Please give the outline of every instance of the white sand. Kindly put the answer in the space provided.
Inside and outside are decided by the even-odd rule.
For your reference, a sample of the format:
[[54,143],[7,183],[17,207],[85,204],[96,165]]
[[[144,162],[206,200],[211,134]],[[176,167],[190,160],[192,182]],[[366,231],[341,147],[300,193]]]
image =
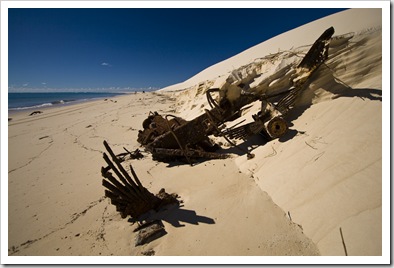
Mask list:
[[[280,140],[275,140],[252,151],[257,157],[248,161],[244,155],[235,160],[241,171],[253,177],[260,188],[271,196],[274,202],[291,215],[292,219],[303,227],[304,231],[316,244],[323,255],[340,255],[344,254],[339,228],[342,230],[349,255],[382,255],[382,93],[382,47],[380,11],[375,9],[354,9],[321,19],[274,38],[207,69],[183,83],[162,90],[165,91],[176,91],[185,87],[188,89],[178,93],[179,109],[186,118],[190,119],[200,114],[207,105],[203,94],[207,88],[220,87],[229,87],[224,81],[251,80],[253,85],[258,87],[263,80],[293,62],[299,62],[299,58],[286,51],[279,51],[292,47],[292,52],[303,51],[309,48],[308,44],[330,26],[334,26],[336,32],[330,48],[328,61],[312,77],[309,87],[299,99],[296,108],[290,116],[291,125],[290,132]],[[244,119],[252,121],[251,115],[257,112],[260,107],[257,103],[244,112],[244,116],[234,122],[234,124]],[[283,88],[277,87],[274,80],[269,88],[263,87],[268,92]],[[264,57],[269,52],[279,52],[271,57]],[[239,66],[239,68],[228,72],[230,66]]]
[[[15,114],[9,124],[9,198],[8,255],[138,255],[152,248],[158,256],[205,255],[345,255],[338,228],[342,229],[349,255],[382,255],[382,103],[379,99],[382,90],[381,51],[381,35],[379,15],[375,10],[351,10],[318,21],[279,36],[204,71],[184,83],[166,89],[158,94],[148,93],[113,98],[116,102],[102,100],[60,108],[48,109],[41,115],[30,116],[26,113]],[[103,196],[100,169],[104,164],[102,140],[106,139],[117,153],[138,148],[137,133],[149,111],[178,114],[187,119],[192,119],[208,107],[204,93],[208,88],[222,86],[230,74],[227,67],[235,66],[240,77],[253,78],[256,86],[266,77],[300,58],[283,53],[272,59],[262,58],[272,52],[278,52],[278,44],[282,44],[282,49],[306,49],[329,26],[335,26],[336,34],[356,33],[347,47],[334,42],[327,63],[331,70],[322,65],[313,77],[308,89],[301,97],[292,115],[290,131],[285,137],[258,147],[252,152],[257,156],[250,161],[243,155],[224,160],[207,161],[192,167],[184,165],[170,167],[152,160],[148,153],[144,159],[131,161],[143,184],[154,194],[161,188],[180,194],[184,207],[166,212],[162,217],[168,234],[144,246],[134,248],[134,227],[120,216]],[[251,121],[251,115],[260,109],[257,103],[244,112],[244,118]],[[260,145],[257,136],[247,144]],[[259,78],[253,70],[263,73]],[[374,19],[362,21],[362,16]],[[308,36],[299,37],[306,31]]]
[[180,195],[184,203],[183,207],[163,214],[167,235],[149,244],[134,248],[134,227],[120,216],[103,196],[105,188],[101,186],[100,167],[106,165],[102,157],[104,139],[108,141],[117,153],[124,151],[122,147],[133,150],[139,147],[136,139],[143,120],[152,108],[161,113],[168,113],[175,102],[166,97],[151,93],[141,94],[112,98],[118,102],[98,101],[61,108],[44,110],[40,115],[30,116],[25,112],[14,115],[9,124],[9,255],[138,255],[153,248],[157,255],[315,255],[319,253],[315,245],[304,235],[298,225],[291,222],[283,211],[273,203],[269,196],[258,188],[252,178],[241,173],[234,164],[234,159],[208,161],[192,167],[185,165],[170,167],[166,164],[153,161],[150,155],[141,160],[131,161],[143,184],[155,194],[163,187],[169,192],[174,192]]

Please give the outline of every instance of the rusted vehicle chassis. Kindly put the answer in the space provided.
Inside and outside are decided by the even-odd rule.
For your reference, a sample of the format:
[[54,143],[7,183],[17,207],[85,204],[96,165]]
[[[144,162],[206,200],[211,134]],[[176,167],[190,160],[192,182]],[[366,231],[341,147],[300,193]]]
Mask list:
[[[187,121],[181,118],[170,115],[162,116],[156,112],[150,113],[148,117],[143,123],[143,129],[138,132],[138,142],[151,152],[155,160],[167,160],[182,156],[192,165],[192,159],[200,157],[210,159],[227,157],[228,155],[215,152],[219,147],[208,137],[212,135],[225,138],[232,145],[236,146],[232,139],[244,139],[257,134],[262,134],[269,140],[278,138],[286,134],[288,125],[284,117],[292,108],[297,97],[303,89],[305,83],[311,75],[328,57],[328,49],[331,38],[334,33],[334,28],[330,27],[317,39],[308,52],[296,68],[296,73],[290,82],[292,86],[288,89],[281,92],[269,95],[265,94],[257,94],[241,88],[241,96],[235,100],[229,100],[223,96],[217,103],[211,94],[220,90],[216,88],[208,89],[206,93],[208,102],[211,108],[191,121]],[[239,118],[243,107],[256,101],[261,101],[261,110],[253,116],[254,122],[235,127],[226,129],[225,123]],[[250,158],[254,156],[250,153],[246,152]]]

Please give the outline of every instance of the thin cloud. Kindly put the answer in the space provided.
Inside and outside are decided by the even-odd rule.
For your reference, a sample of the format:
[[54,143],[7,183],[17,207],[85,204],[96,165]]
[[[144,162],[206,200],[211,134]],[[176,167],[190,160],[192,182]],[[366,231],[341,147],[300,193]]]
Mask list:
[[106,66],[111,67],[112,65],[106,62],[104,62],[100,64],[102,65],[100,66]]

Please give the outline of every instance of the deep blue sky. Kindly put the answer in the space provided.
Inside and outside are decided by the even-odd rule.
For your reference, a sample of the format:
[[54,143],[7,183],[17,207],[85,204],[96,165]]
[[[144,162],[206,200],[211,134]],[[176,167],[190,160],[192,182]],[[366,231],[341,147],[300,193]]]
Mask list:
[[76,89],[117,87],[124,88],[128,87],[132,88],[163,87],[182,82],[208,67],[279,34],[312,21],[343,10],[344,9],[267,9],[117,9],[19,9],[9,9],[9,87],[11,92],[18,88],[30,89],[49,88],[59,90],[70,88]]

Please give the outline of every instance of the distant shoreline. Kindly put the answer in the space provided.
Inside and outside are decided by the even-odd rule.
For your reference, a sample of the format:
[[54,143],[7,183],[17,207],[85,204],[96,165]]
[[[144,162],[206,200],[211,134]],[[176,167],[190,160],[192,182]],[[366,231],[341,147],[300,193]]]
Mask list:
[[12,92],[8,94],[8,113],[13,114],[17,112],[24,112],[34,110],[39,110],[48,108],[61,107],[90,101],[116,97],[117,96],[129,94],[133,94],[133,92],[50,92],[46,93],[40,92],[20,93]]
[[[138,91],[134,92],[121,92],[119,93],[111,92],[108,94],[115,94],[111,96],[105,96],[93,98],[83,99],[73,101],[65,102],[59,102],[54,104],[43,106],[39,106],[29,107],[17,109],[12,109],[8,108],[8,113],[9,121],[11,117],[14,116],[21,114],[29,114],[35,111],[39,111],[44,112],[49,110],[72,106],[80,104],[88,103],[98,101],[107,100],[105,99],[111,100],[115,98],[133,94],[142,94],[142,91]],[[21,94],[21,93],[12,92],[12,93]],[[33,93],[31,94],[35,94],[37,93]]]

